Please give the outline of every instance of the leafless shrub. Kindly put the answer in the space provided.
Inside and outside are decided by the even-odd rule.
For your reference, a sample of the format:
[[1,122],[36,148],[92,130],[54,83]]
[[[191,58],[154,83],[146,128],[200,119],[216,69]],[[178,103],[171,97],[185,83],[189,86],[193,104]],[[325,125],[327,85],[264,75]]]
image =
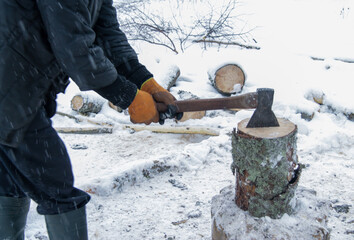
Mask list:
[[252,29],[247,28],[247,23],[243,22],[240,16],[236,14],[238,2],[234,0],[220,0],[216,6],[209,0],[198,0],[180,1],[176,0],[162,1],[136,0],[122,2],[117,4],[121,26],[130,40],[138,40],[165,47],[176,53],[183,51],[192,44],[198,43],[202,43],[204,48],[212,44],[225,45],[236,45],[248,48],[258,48],[245,44],[253,40],[251,34]]

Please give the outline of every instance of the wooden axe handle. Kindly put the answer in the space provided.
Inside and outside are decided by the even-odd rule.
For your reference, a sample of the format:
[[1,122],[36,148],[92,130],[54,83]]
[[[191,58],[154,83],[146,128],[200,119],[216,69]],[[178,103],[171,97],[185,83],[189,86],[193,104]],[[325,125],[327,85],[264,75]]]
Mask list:
[[175,101],[177,108],[177,112],[190,112],[210,110],[231,109],[233,108],[244,109],[256,108],[258,104],[258,95],[256,91],[251,93],[247,93],[242,95],[231,97],[222,98],[206,99],[195,99],[189,100]]

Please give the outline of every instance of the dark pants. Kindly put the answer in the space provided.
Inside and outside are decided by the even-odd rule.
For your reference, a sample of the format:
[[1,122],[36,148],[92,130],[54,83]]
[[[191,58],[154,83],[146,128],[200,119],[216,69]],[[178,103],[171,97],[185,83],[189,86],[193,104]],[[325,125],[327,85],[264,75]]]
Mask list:
[[82,207],[88,202],[90,198],[88,194],[78,189],[73,187],[74,181],[70,159],[65,146],[56,132],[51,125],[51,121],[43,108],[39,112],[29,128],[23,141],[18,148],[13,148],[0,145],[0,196],[13,197],[29,197],[38,204],[37,210],[39,214],[48,215],[63,213],[71,211]]

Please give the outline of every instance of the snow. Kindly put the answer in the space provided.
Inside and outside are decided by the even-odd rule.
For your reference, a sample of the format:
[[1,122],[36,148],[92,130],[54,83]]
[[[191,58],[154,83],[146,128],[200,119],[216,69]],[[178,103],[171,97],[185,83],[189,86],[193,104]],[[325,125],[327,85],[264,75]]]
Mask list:
[[[233,200],[235,193],[233,186],[229,186],[222,189],[220,194],[213,197],[212,214],[215,218],[215,224],[223,227],[225,233],[230,233],[227,239],[322,239],[320,233],[327,233],[326,228],[326,216],[329,212],[328,205],[325,200],[319,201],[316,197],[316,192],[312,191],[308,189],[299,187],[296,196],[292,202],[294,212],[290,215],[286,214],[280,219],[272,219],[268,216],[261,218],[254,218],[249,213],[238,208]],[[317,235],[317,238],[312,236]]]
[[[133,43],[141,61],[155,74],[157,80],[162,84],[177,67],[182,72],[175,85],[170,90],[177,98],[179,90],[187,91],[201,98],[223,97],[211,86],[207,73],[226,62],[237,63],[247,74],[246,82],[240,94],[254,91],[258,88],[267,87],[275,89],[273,109],[277,117],[286,118],[298,125],[298,152],[299,162],[305,165],[298,187],[312,192],[310,199],[298,197],[298,210],[306,217],[314,213],[308,207],[314,202],[325,200],[331,207],[324,212],[328,215],[328,227],[331,231],[331,240],[353,239],[354,203],[353,161],[354,157],[354,122],[347,118],[354,113],[353,81],[354,75],[354,64],[341,61],[354,59],[354,2],[350,0],[269,0],[265,1],[243,0],[240,9],[243,18],[253,30],[252,35],[261,50],[248,50],[235,47],[210,47],[205,50],[195,44],[177,55],[166,49],[141,43]],[[154,133],[147,131],[135,132],[121,127],[130,123],[128,114],[115,112],[106,103],[100,113],[90,115],[88,119],[115,124],[113,134],[91,135],[61,134],[72,160],[76,186],[91,193],[92,199],[87,206],[89,233],[90,239],[211,239],[211,200],[222,188],[236,183],[229,167],[232,161],[230,133],[242,119],[251,117],[253,111],[208,111],[206,118],[179,123],[169,120],[163,126],[200,126],[218,128],[220,136]],[[32,202],[26,229],[26,240],[47,239],[44,218],[36,213],[36,204]],[[65,94],[58,96],[58,111],[75,115],[70,106],[71,99],[79,90],[75,84],[71,83]],[[53,126],[90,126],[88,122],[77,123],[72,119],[56,115],[53,119]],[[279,220],[284,225],[298,221],[288,215]],[[335,207],[339,207],[350,204],[348,212],[335,211]],[[323,105],[316,104],[312,97],[323,97]],[[301,118],[301,114],[314,115],[311,121]],[[263,224],[272,220],[260,218]],[[87,149],[74,149],[78,144]]]

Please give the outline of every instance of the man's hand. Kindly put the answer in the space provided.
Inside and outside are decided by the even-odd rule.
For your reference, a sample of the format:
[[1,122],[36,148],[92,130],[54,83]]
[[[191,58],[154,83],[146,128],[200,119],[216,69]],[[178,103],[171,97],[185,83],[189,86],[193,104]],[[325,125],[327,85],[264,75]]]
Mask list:
[[130,119],[132,123],[144,123],[148,125],[153,122],[157,123],[158,121],[159,123],[159,114],[156,107],[156,104],[153,98],[149,93],[139,90],[138,90],[136,95],[133,101],[130,106],[129,105],[128,111],[130,115]]
[[155,78],[151,78],[144,82],[141,88],[141,90],[142,90],[151,94],[156,103],[158,112],[159,112],[159,120],[160,124],[164,123],[165,119],[170,118],[175,118],[179,120],[183,117],[183,113],[177,113],[177,108],[174,103],[176,99],[174,96],[165,89],[158,84],[154,79]]

